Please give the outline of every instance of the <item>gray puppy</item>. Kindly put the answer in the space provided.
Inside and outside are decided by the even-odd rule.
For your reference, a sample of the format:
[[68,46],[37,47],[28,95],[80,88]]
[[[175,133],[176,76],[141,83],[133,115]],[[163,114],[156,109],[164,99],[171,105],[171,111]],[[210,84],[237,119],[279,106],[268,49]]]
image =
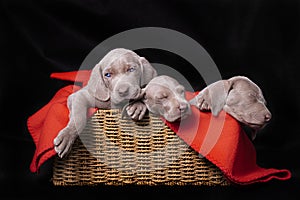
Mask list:
[[211,84],[204,88],[197,96],[190,100],[190,104],[197,106],[200,110],[205,111],[211,111],[214,116],[217,116],[221,110],[223,110],[245,125],[253,129],[252,139],[254,139],[258,130],[262,129],[271,118],[271,114],[266,105],[266,101],[260,88],[252,81],[248,78],[244,76],[235,76],[231,78],[226,80],[221,80]]
[[[171,77],[166,75],[159,75],[161,76],[154,77],[146,86],[143,90],[141,97],[141,101],[145,104],[149,112],[161,116],[170,122],[173,122],[185,119],[187,117],[191,114],[191,110],[189,102],[185,99],[185,90],[184,86],[179,83],[178,81]],[[126,109],[128,114],[135,112],[137,105],[142,102],[135,102],[135,103],[128,105]]]
[[[149,82],[153,78],[157,76],[157,72],[145,58],[139,56],[134,52],[130,50],[121,48],[117,48],[107,53],[103,58],[92,70],[90,78],[86,86],[69,96],[67,102],[68,108],[70,112],[69,121],[66,127],[60,131],[54,140],[55,150],[60,157],[64,157],[70,151],[71,147],[75,140],[85,127],[87,119],[87,112],[88,108],[93,107],[109,109],[112,108],[121,108],[124,104],[130,100],[139,98],[142,92],[141,87]],[[144,104],[137,104],[135,111],[128,115],[134,119],[141,117],[138,115],[144,115],[143,111],[147,109]]]

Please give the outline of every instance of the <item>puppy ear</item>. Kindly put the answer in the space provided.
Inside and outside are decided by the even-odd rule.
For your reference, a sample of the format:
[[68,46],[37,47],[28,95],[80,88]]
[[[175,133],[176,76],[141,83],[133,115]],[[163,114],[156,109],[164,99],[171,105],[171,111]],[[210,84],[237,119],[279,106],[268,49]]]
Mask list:
[[91,73],[90,78],[87,85],[88,89],[88,90],[92,96],[93,96],[101,101],[108,101],[110,97],[109,91],[103,79],[102,70],[99,63],[93,68],[93,69]]
[[141,86],[143,86],[149,83],[151,79],[157,76],[157,72],[154,67],[150,64],[148,60],[143,57],[140,57],[139,62],[140,60],[141,70]]
[[208,91],[206,94],[208,99],[209,99],[208,103],[210,104],[211,111],[214,116],[217,116],[219,113],[223,108],[226,103],[226,100],[229,92],[231,88],[231,82],[227,80],[220,80],[207,87]]

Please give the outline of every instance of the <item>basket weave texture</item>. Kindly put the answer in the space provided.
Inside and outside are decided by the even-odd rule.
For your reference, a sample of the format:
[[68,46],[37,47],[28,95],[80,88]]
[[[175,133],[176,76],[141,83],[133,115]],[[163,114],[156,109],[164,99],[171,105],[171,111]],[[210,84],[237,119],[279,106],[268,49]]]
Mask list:
[[107,110],[101,109],[96,112],[88,121],[84,130],[74,143],[71,151],[66,158],[55,157],[54,161],[52,183],[57,186],[88,185],[191,185],[220,185],[224,186],[230,184],[219,169],[205,158],[200,156],[183,141],[157,116],[149,114],[140,121],[136,122],[131,119],[121,119],[121,111],[117,109]]

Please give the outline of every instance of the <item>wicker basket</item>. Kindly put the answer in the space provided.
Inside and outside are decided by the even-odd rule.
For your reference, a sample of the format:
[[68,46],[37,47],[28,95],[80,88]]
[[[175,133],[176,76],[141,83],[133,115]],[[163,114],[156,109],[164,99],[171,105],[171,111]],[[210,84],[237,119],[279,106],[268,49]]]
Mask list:
[[120,110],[98,110],[89,120],[85,129],[74,144],[72,150],[66,158],[62,159],[55,156],[53,170],[53,184],[57,186],[86,185],[172,185],[229,185],[229,183],[220,170],[206,159],[200,156],[183,141],[158,117],[151,114],[147,115],[142,121],[136,122],[129,119],[122,119]]

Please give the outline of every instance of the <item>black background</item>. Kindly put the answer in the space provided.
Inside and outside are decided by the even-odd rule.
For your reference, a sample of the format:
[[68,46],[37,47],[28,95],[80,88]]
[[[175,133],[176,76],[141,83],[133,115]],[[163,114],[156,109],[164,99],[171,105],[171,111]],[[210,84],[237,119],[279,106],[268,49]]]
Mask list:
[[[237,198],[250,199],[295,199],[299,198],[300,176],[300,161],[299,157],[300,147],[299,114],[300,86],[299,82],[300,52],[300,0],[253,0],[249,1],[227,0],[175,0],[169,1],[147,0],[142,1],[134,0],[101,0],[22,1],[10,0],[0,0],[0,44],[1,48],[0,61],[0,111],[1,115],[0,148],[0,198],[43,198],[56,199],[60,197],[73,197],[92,198],[92,194],[98,199],[118,197],[122,199],[143,198],[176,198],[227,199]],[[271,122],[257,137],[254,143],[257,150],[257,163],[263,167],[282,168],[289,169],[292,173],[292,178],[287,181],[273,180],[267,183],[228,188],[218,187],[104,187],[91,188],[85,187],[66,188],[54,187],[50,181],[52,160],[47,161],[42,167],[39,174],[30,173],[29,167],[35,148],[33,141],[26,127],[26,119],[48,102],[59,88],[63,87],[66,83],[49,78],[50,73],[77,70],[88,53],[102,41],[115,34],[129,29],[148,26],[169,28],[180,32],[194,39],[205,48],[218,67],[224,79],[237,75],[246,75],[260,86],[268,103],[269,108],[273,115]],[[159,62],[170,65],[179,70],[190,64],[170,53],[156,50],[145,50],[140,52],[151,62]],[[204,87],[203,81],[186,70],[185,74],[190,80],[196,90]]]

